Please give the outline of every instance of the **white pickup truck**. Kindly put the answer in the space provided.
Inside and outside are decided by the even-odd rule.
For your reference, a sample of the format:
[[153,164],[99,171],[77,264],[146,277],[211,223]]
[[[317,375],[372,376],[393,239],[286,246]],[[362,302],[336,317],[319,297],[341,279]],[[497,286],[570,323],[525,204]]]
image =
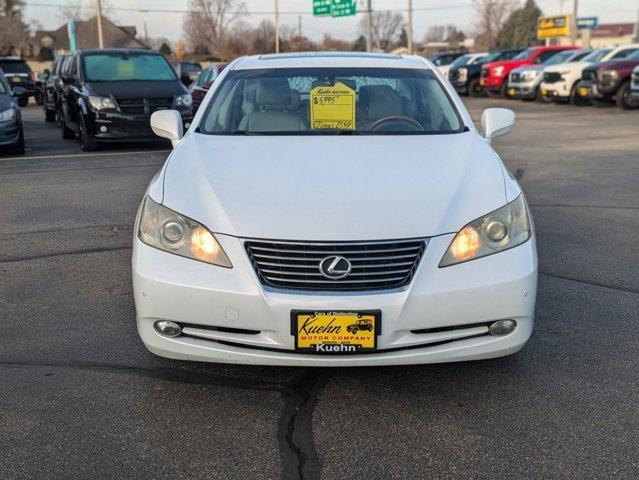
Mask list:
[[587,97],[580,97],[577,86],[581,79],[583,70],[592,64],[605,61],[622,59],[639,50],[639,44],[630,44],[614,48],[610,47],[602,48],[596,50],[579,62],[565,63],[550,66],[544,69],[544,73],[543,80],[540,86],[540,93],[542,97],[546,98],[558,103],[573,103],[577,105],[582,105],[589,102]]

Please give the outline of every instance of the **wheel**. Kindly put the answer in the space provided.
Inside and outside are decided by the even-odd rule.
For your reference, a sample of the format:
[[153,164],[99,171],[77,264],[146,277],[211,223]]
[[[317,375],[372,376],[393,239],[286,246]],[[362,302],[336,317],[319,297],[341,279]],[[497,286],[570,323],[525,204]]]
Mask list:
[[630,82],[626,81],[619,88],[617,92],[617,105],[621,108],[625,110],[631,110],[635,109],[639,107],[639,103],[636,102],[631,98],[630,93],[631,93]]
[[504,83],[500,91],[500,96],[501,96],[506,99],[511,100],[515,99],[514,98],[514,96],[510,95],[508,85],[505,83]]
[[75,131],[67,127],[62,114],[60,112],[58,115],[58,123],[61,134],[63,139],[75,139],[76,137]]
[[480,84],[480,83],[479,79],[472,79],[468,84],[468,92],[469,96],[477,98],[480,97],[484,97],[485,93],[484,89]]
[[18,97],[17,102],[18,106],[22,108],[27,106],[29,102],[29,97],[25,95],[23,96]]
[[43,103],[44,103],[42,94],[39,92],[37,92],[34,97],[35,100],[37,105],[43,105]]
[[96,141],[88,134],[86,126],[86,120],[84,116],[85,115],[81,115],[79,125],[79,134],[81,145],[82,151],[96,151],[99,147]]
[[9,148],[9,152],[13,154],[17,154],[21,155],[25,153],[25,143],[23,130],[20,130],[19,138],[18,142],[10,147]]
[[54,122],[56,119],[56,112],[45,108],[45,121],[48,122]]

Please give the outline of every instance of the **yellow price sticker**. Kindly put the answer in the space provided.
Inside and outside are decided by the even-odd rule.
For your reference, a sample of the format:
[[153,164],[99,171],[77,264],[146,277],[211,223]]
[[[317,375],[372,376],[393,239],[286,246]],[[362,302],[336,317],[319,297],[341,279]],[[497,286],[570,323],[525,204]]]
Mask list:
[[328,129],[355,130],[356,124],[356,92],[345,84],[338,82],[331,86],[319,86],[314,88],[310,91],[311,117],[311,129]]

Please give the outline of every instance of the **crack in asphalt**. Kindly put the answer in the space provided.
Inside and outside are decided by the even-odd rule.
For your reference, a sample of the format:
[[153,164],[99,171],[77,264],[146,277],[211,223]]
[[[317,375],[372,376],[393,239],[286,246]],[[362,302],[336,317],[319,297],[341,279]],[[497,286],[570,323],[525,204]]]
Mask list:
[[564,276],[547,272],[539,271],[540,275],[548,276],[554,278],[564,280],[571,281],[601,288],[624,292],[628,293],[639,294],[639,289],[619,287],[617,286],[612,286],[607,284],[585,280]]
[[131,250],[132,246],[118,246],[116,247],[105,247],[81,250],[68,251],[45,254],[27,256],[17,257],[0,257],[0,263],[10,263],[40,259],[50,258],[62,256],[79,255],[97,253]]
[[328,381],[329,377],[328,370],[314,368],[305,370],[293,379],[280,391],[286,402],[282,413],[278,435],[283,466],[281,479],[286,480],[314,480],[320,478],[320,460],[314,445],[312,424],[314,411],[320,393]]
[[0,361],[0,367],[10,368],[14,367],[35,368],[62,368],[95,371],[105,371],[110,373],[138,375],[144,377],[167,381],[186,384],[218,386],[244,390],[265,391],[281,392],[286,386],[281,383],[250,379],[243,379],[209,374],[201,371],[194,371],[163,367],[147,368],[122,364],[118,364],[83,362],[37,362],[15,361]]

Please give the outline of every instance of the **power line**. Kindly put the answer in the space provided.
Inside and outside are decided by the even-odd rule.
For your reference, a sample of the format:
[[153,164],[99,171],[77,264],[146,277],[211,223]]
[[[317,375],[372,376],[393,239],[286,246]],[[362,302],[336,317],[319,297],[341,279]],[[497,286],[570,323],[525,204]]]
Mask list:
[[[186,9],[168,9],[154,8],[132,7],[110,7],[110,10],[116,12],[158,13],[170,13],[177,14],[198,13],[198,10]],[[461,4],[438,6],[413,7],[413,11],[428,11],[451,10],[473,7],[471,3]],[[269,10],[258,11],[242,10],[238,11],[227,12],[230,14],[263,15],[275,15],[275,10],[267,11]],[[57,8],[63,7],[65,5],[48,3],[26,1],[23,5],[34,7]],[[313,16],[312,12],[307,11],[279,11],[279,15],[296,15]],[[376,10],[400,12],[408,12],[408,8],[384,8]],[[357,11],[357,15],[367,13],[364,11]]]

